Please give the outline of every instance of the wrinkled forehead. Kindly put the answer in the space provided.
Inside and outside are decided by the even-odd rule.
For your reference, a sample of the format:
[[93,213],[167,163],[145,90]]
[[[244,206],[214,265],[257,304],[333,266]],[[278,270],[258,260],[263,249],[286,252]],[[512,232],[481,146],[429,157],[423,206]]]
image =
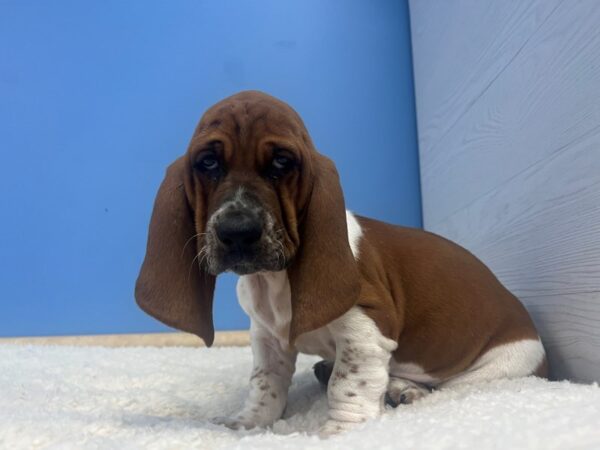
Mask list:
[[260,145],[262,140],[276,141],[274,143],[288,148],[293,151],[302,151],[298,148],[298,143],[307,143],[308,135],[304,125],[298,114],[287,104],[268,95],[256,92],[244,92],[225,99],[211,107],[203,116],[196,130],[193,140],[198,145],[217,140],[228,140],[232,145],[246,147],[250,146],[255,147]]

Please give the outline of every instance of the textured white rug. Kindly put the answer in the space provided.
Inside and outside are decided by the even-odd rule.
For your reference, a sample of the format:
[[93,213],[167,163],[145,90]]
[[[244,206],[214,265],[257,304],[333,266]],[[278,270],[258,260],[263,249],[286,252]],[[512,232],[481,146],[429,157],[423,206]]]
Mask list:
[[596,386],[546,382],[535,378],[495,382],[461,389],[436,392],[418,403],[388,410],[382,418],[366,423],[356,430],[322,441],[312,434],[326,418],[326,398],[310,369],[316,358],[300,357],[285,416],[268,430],[234,431],[211,424],[209,418],[234,412],[239,408],[246,394],[251,365],[251,354],[248,348],[195,349],[189,348],[138,348],[56,347],[0,345],[0,448],[13,449],[21,448],[168,449],[180,448],[299,449],[309,448],[346,449],[496,448],[501,449],[535,448],[542,449],[600,448],[600,388]]

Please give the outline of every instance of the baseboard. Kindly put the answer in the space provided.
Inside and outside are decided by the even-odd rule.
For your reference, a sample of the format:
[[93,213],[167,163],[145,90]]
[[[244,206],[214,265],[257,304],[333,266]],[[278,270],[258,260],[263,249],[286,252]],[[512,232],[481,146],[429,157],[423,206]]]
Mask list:
[[[199,337],[187,333],[175,332],[170,333],[128,334],[96,335],[63,336],[37,337],[0,338],[0,344],[41,345],[90,346],[119,347],[132,347],[139,346],[162,347],[182,346],[187,347],[205,347],[203,342]],[[236,346],[248,346],[250,341],[248,331],[223,331],[215,333],[215,340],[213,346],[219,347]]]

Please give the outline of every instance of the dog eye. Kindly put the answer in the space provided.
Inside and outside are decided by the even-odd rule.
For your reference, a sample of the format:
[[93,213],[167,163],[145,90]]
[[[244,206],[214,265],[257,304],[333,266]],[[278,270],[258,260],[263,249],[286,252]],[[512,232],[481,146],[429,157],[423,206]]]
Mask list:
[[269,166],[267,167],[266,172],[266,176],[272,180],[276,180],[282,177],[292,170],[296,166],[296,162],[293,157],[288,155],[286,150],[277,149],[274,150],[274,154]]
[[285,148],[275,147],[270,162],[265,167],[263,171],[263,176],[271,180],[276,181],[283,177],[293,170],[299,165],[293,153]]
[[212,178],[217,178],[220,176],[221,168],[221,163],[219,158],[215,153],[209,152],[198,158],[193,167],[200,172],[209,176]]
[[273,158],[272,163],[273,168],[277,169],[278,170],[284,170],[292,165],[292,161],[291,159],[287,157],[282,155],[278,155]]
[[219,167],[219,163],[217,159],[213,156],[208,156],[202,159],[201,159],[199,163],[202,169],[209,171],[215,170]]

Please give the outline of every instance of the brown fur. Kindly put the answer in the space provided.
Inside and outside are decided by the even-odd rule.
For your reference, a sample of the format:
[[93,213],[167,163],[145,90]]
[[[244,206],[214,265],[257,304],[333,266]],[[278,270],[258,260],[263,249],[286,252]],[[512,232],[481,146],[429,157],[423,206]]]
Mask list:
[[495,346],[523,339],[538,339],[537,332],[525,308],[497,279],[485,265],[467,250],[437,235],[420,230],[396,226],[358,216],[364,234],[359,249],[359,269],[362,275],[361,298],[359,303],[376,323],[384,335],[398,342],[398,347],[392,356],[399,362],[417,363],[431,376],[441,380],[463,371],[479,356]]
[[[186,153],[171,166],[158,192],[151,220],[146,255],[136,286],[136,300],[144,311],[171,326],[197,334],[210,346],[213,340],[212,308],[214,279],[196,253],[203,247],[203,237],[207,220],[238,187],[243,186],[252,192],[270,212],[280,228],[285,230],[283,242],[291,288],[293,316],[290,331],[291,343],[299,335],[329,323],[356,304],[359,291],[359,275],[348,242],[344,201],[336,169],[331,161],[316,151],[300,117],[285,103],[260,92],[250,91],[237,94],[218,103],[205,113],[196,129]],[[260,175],[272,157],[274,147],[282,147],[295,155],[300,167],[275,183]],[[203,176],[194,170],[194,163],[215,141],[220,156],[226,163],[228,175],[217,181]]]
[[[243,92],[219,102],[204,114],[192,138],[187,152],[170,167],[157,195],[150,225],[147,252],[136,286],[136,301],[147,312],[167,324],[200,335],[209,346],[213,341],[212,300],[215,278],[196,257],[203,244],[202,235],[209,217],[240,185],[250,189],[273,216],[279,228],[285,230],[283,241],[292,298],[291,344],[301,334],[324,326],[356,305],[362,306],[384,335],[399,342],[393,357],[398,361],[420,364],[430,376],[442,379],[464,370],[479,356],[496,345],[526,338],[537,339],[537,333],[526,311],[520,303],[475,256],[452,242],[424,231],[395,226],[359,216],[364,235],[360,242],[358,263],[354,261],[348,241],[344,201],[336,169],[331,161],[316,151],[300,117],[285,103],[260,92]],[[267,180],[261,174],[272,157],[274,147],[283,147],[298,159],[298,168],[276,182]],[[207,148],[215,145],[227,168],[227,175],[217,181],[201,176],[194,169],[194,163]],[[546,374],[545,361],[537,371]]]
[[[170,166],[166,176],[158,191],[150,224],[146,255],[136,285],[135,294],[138,304],[143,310],[170,326],[199,335],[208,345],[212,345],[214,334],[212,319],[212,299],[215,283],[215,277],[202,270],[194,270],[191,263],[197,252],[196,242],[192,239],[196,233],[200,233],[203,228],[194,228],[194,213],[191,209],[189,199],[190,185],[188,161],[185,157],[181,157]],[[195,215],[197,224],[204,224],[203,208],[199,208]]]

